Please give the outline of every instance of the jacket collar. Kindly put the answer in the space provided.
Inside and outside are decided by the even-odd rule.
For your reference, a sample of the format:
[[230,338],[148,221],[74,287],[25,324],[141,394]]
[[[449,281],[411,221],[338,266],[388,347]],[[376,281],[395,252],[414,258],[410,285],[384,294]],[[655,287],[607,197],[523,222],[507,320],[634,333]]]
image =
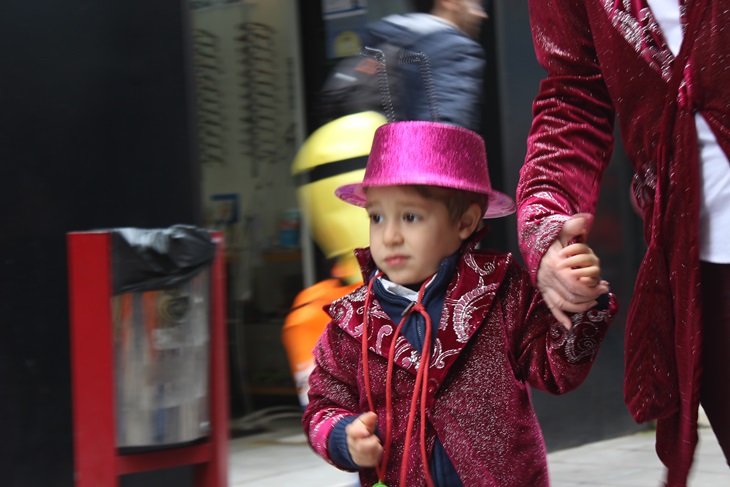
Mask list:
[[[501,254],[475,251],[475,247],[486,233],[486,229],[474,234],[461,248],[462,257],[458,260],[453,276],[446,289],[444,305],[432,354],[429,378],[440,385],[447,375],[449,370],[472,337],[484,324],[493,304],[496,295],[504,279],[510,259]],[[396,325],[390,319],[381,306],[377,299],[373,299],[369,313],[368,336],[368,348],[374,353],[387,359]],[[420,354],[402,335],[397,337],[394,364],[416,375]],[[363,315],[361,311],[351,314],[348,320],[341,321],[337,324],[348,334],[359,340],[362,332],[361,320]],[[366,284],[375,268],[368,248],[356,250]],[[354,306],[363,306],[367,286],[363,286],[353,299]]]

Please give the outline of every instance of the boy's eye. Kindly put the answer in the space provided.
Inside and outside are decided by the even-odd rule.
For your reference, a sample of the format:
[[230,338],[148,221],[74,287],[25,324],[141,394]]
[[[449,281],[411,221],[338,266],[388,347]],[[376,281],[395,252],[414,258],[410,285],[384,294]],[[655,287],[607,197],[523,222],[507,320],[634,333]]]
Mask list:
[[420,217],[414,214],[410,213],[404,215],[404,219],[405,221],[410,223],[418,221],[420,218]]
[[379,223],[383,220],[382,215],[378,214],[370,214],[369,217],[372,223]]

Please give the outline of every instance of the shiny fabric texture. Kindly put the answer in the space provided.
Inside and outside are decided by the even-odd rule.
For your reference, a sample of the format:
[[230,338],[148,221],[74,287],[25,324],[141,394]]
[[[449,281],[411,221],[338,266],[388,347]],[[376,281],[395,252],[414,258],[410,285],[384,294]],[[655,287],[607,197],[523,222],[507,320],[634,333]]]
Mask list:
[[485,144],[481,136],[475,132],[453,125],[437,122],[405,121],[384,124],[376,130],[362,183],[344,185],[336,189],[335,194],[346,202],[358,206],[365,206],[366,200],[363,188],[400,185],[432,185],[474,192],[489,195],[489,205],[483,218],[495,218],[512,214],[515,209],[514,201],[506,195],[493,189],[490,182]]
[[[651,392],[640,399],[627,393],[627,406],[638,421],[657,419],[657,453],[668,469],[667,486],[685,486],[697,440],[696,430],[700,383],[702,342],[698,222],[700,189],[697,139],[693,113],[700,110],[727,156],[730,149],[730,0],[713,0],[703,12],[699,32],[694,41],[677,92],[670,92],[670,79],[675,59],[664,41],[645,0],[529,0],[533,39],[538,59],[547,72],[533,106],[535,117],[528,141],[528,151],[517,192],[519,237],[522,251],[534,280],[541,257],[560,231],[563,222],[576,212],[595,212],[601,178],[612,151],[614,114],[618,117],[623,143],[636,174],[633,185],[634,197],[644,217],[644,235],[650,249],[637,278],[632,307],[634,311],[627,325],[625,391]],[[666,143],[660,142],[666,98],[676,100],[677,109]],[[684,17],[691,17],[698,0],[686,0]],[[657,212],[654,207],[658,186],[663,188]],[[666,149],[664,163],[658,165],[660,145]]]
[[[436,436],[440,439],[464,485],[491,487],[544,487],[549,485],[545,445],[530,399],[529,387],[535,387],[556,394],[566,393],[581,384],[587,375],[617,307],[613,295],[607,310],[594,310],[573,315],[574,328],[569,331],[556,322],[522,266],[510,255],[475,249],[477,238],[464,247],[453,278],[447,288],[444,307],[433,349],[428,382],[426,439],[429,458]],[[332,464],[328,451],[328,435],[339,419],[368,412],[362,366],[361,333],[367,287],[363,286],[325,309],[332,318],[314,350],[316,366],[310,378],[309,404],[304,414],[303,424],[312,449]],[[408,459],[403,459],[406,424],[420,355],[402,335],[396,342],[393,377],[393,437],[385,484],[396,487],[402,460],[408,463],[408,487],[423,486],[425,482],[420,451],[420,435],[413,438]],[[395,327],[377,300],[373,298],[368,329],[370,379],[380,431],[385,430],[385,388],[389,347]],[[375,268],[366,248],[358,251],[365,281]],[[377,480],[374,467],[360,470],[362,486],[372,486]]]

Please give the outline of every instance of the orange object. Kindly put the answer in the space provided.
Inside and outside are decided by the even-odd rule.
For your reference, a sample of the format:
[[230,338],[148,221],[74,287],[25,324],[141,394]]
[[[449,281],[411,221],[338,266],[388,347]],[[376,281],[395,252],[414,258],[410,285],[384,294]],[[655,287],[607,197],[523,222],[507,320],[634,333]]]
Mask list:
[[281,337],[289,362],[300,403],[304,406],[308,403],[308,377],[314,366],[312,351],[329,320],[322,308],[360,286],[362,281],[354,250],[369,245],[369,221],[366,212],[335,197],[334,191],[337,187],[362,181],[375,130],[388,121],[381,113],[366,111],[341,117],[318,128],[303,143],[292,162],[291,173],[298,181],[297,197],[304,221],[310,234],[326,258],[335,261],[329,277],[298,293],[285,321]]
[[347,284],[338,279],[327,279],[317,283],[310,287],[303,290],[296,296],[291,310],[286,319],[282,329],[282,341],[287,354],[291,370],[300,402],[303,406],[307,404],[308,377],[314,366],[312,351],[329,320],[329,318],[322,308],[326,305],[358,288],[363,283]]

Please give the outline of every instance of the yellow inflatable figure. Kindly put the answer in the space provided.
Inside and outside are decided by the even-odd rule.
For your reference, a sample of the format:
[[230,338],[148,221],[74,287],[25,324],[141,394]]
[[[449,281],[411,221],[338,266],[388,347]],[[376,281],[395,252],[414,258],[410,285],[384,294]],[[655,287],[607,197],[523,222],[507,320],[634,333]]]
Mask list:
[[329,319],[321,308],[360,286],[362,280],[353,249],[368,246],[368,220],[365,212],[338,199],[334,194],[335,189],[342,185],[362,181],[375,130],[387,120],[379,113],[368,111],[342,117],[324,125],[311,134],[303,144],[293,161],[292,174],[298,181],[297,196],[304,220],[314,240],[327,258],[336,260],[331,272],[332,278],[324,280],[300,292],[295,299],[282,330],[282,341],[287,354],[300,402],[304,407],[308,402],[308,378],[314,366],[312,351]]

